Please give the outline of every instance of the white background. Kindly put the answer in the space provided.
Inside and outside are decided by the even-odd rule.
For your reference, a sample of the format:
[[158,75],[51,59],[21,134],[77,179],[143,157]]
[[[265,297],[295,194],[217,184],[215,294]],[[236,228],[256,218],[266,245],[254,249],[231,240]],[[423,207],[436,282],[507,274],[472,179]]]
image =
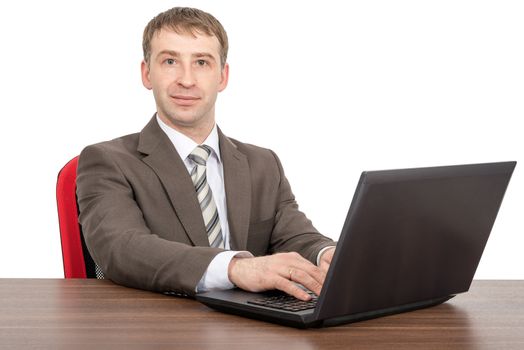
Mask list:
[[[5,1],[0,4],[1,67],[0,84],[1,151],[0,194],[0,277],[63,277],[55,195],[57,171],[86,145],[141,130],[155,111],[153,97],[140,82],[141,38],[143,27],[157,13],[177,5],[199,7],[215,15],[227,29],[230,41],[230,83],[217,102],[217,121],[228,136],[275,150],[279,155],[302,209],[322,233],[337,239],[360,172],[366,170],[512,160],[521,162],[516,169],[475,278],[524,278],[523,197],[523,136],[519,120],[524,114],[524,4],[520,1],[334,1],[261,1],[139,1]],[[335,176],[344,178],[346,185],[334,194],[329,180]]]

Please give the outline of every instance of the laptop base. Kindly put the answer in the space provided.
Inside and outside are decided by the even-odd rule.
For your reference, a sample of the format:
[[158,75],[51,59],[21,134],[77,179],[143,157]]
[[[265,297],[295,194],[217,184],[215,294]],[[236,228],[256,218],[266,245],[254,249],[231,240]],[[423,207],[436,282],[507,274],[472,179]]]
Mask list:
[[413,311],[421,309],[435,306],[441,304],[454,297],[456,295],[451,295],[443,297],[432,299],[425,301],[412,303],[400,306],[383,309],[369,312],[365,312],[352,315],[348,315],[329,319],[322,321],[322,326],[327,327],[367,320],[380,317],[401,313]]
[[[455,296],[451,295],[442,297],[378,310],[347,315],[323,320],[315,320],[313,316],[313,312],[305,313],[278,312],[278,310],[256,307],[254,307],[246,303],[230,303],[220,299],[216,299],[211,295],[215,292],[209,292],[201,294],[197,294],[196,299],[207,306],[218,311],[259,320],[297,328],[311,328],[328,327],[351,323],[411,311],[434,306],[441,304]],[[237,291],[243,294],[249,292]]]

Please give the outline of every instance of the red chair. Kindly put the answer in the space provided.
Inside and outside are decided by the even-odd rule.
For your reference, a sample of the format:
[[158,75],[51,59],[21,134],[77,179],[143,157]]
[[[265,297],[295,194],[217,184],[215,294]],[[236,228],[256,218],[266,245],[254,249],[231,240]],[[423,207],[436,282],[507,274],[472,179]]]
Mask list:
[[95,263],[88,251],[81,231],[81,227],[78,221],[78,210],[76,198],[76,177],[78,160],[78,156],[67,163],[59,172],[57,181],[56,192],[59,222],[64,270],[65,278],[103,278],[101,271]]

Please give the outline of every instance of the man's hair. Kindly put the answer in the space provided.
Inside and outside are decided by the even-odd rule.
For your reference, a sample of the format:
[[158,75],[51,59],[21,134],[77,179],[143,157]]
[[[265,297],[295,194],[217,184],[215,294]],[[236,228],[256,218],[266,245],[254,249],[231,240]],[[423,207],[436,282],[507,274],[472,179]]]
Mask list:
[[175,7],[159,14],[150,21],[144,29],[143,40],[142,44],[145,63],[149,64],[151,53],[151,43],[153,36],[162,30],[167,28],[179,34],[190,34],[194,36],[197,34],[205,34],[209,36],[214,36],[218,39],[220,46],[220,54],[221,66],[224,67],[227,58],[228,46],[228,40],[226,32],[220,22],[210,14],[198,9],[183,7]]

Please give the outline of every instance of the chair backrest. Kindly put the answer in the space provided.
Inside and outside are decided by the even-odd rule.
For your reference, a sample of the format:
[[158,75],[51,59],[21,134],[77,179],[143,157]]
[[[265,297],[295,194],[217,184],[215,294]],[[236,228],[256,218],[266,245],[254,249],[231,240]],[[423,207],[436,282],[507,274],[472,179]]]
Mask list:
[[57,181],[56,192],[59,222],[65,279],[66,278],[96,278],[96,266],[88,251],[81,231],[81,227],[78,221],[78,210],[76,196],[76,179],[78,160],[78,156],[68,162],[59,172]]

